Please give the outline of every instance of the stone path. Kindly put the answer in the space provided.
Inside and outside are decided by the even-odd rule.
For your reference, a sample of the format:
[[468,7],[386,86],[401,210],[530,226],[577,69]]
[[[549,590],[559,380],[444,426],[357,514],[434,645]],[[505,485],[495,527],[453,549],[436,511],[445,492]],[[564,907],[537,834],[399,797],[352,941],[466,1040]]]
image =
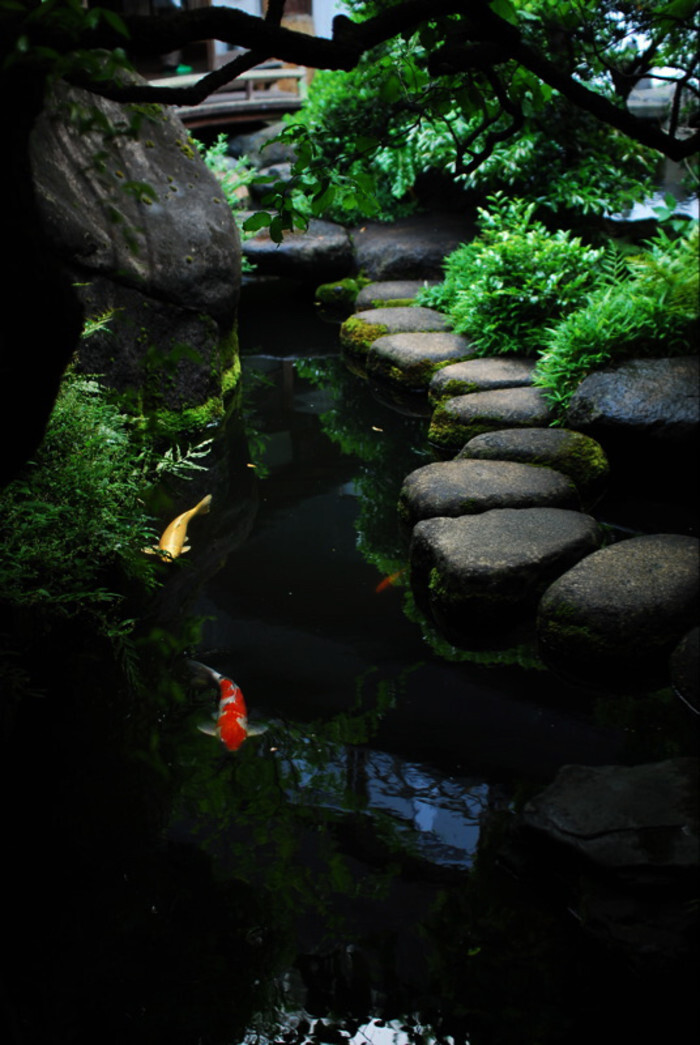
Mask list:
[[[431,420],[427,437],[439,460],[413,471],[403,482],[398,505],[399,522],[408,542],[412,589],[418,606],[452,645],[476,649],[497,631],[499,643],[521,633],[524,623],[536,634],[543,659],[555,670],[603,689],[644,687],[651,679],[668,683],[671,655],[697,621],[699,541],[694,537],[669,534],[626,540],[605,549],[603,529],[587,512],[604,493],[610,474],[605,450],[591,434],[550,426],[554,413],[540,389],[532,387],[533,360],[508,357],[476,358],[468,340],[451,332],[445,316],[430,309],[405,304],[422,282],[370,283],[357,298],[358,311],[341,325],[342,355],[351,371],[379,386],[419,395]],[[671,411],[677,428],[682,415],[684,437],[692,427],[691,392]],[[682,381],[697,363],[671,361],[672,369]],[[587,419],[594,412],[583,391],[579,399],[587,404]],[[639,392],[646,403],[650,393],[645,385]],[[630,402],[636,395],[625,386]]]

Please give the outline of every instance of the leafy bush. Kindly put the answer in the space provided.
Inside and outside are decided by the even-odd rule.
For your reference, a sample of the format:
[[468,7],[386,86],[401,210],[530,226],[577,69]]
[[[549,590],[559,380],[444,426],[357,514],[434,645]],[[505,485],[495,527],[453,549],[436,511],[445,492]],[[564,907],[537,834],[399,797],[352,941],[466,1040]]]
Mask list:
[[541,347],[545,330],[558,318],[578,307],[595,284],[597,269],[605,251],[584,246],[579,239],[564,231],[551,232],[540,222],[532,219],[536,203],[522,200],[508,200],[500,193],[488,198],[488,208],[479,208],[480,235],[448,256],[444,262],[445,280],[439,286],[421,291],[418,302],[448,313],[456,331],[469,337],[479,355],[514,353],[533,356]]
[[0,496],[0,589],[5,599],[21,606],[40,606],[66,617],[84,611],[103,617],[106,606],[119,601],[120,596],[100,583],[106,567],[117,564],[127,576],[152,577],[152,568],[140,554],[141,547],[155,539],[140,499],[144,488],[143,469],[135,455],[129,420],[113,405],[95,380],[69,373],[64,381],[40,449],[23,476],[7,486]]
[[672,240],[662,229],[651,242],[648,250],[625,259],[623,273],[618,269],[608,277],[602,275],[599,286],[588,294],[584,305],[547,331],[542,352],[535,369],[535,382],[546,390],[547,397],[563,410],[580,382],[587,374],[611,362],[635,356],[677,355],[698,352],[698,296],[700,291],[698,269],[698,222],[691,222],[683,236]]
[[[603,215],[624,210],[648,193],[659,155],[609,128],[572,105],[548,87],[529,78],[510,86],[523,112],[523,126],[514,136],[504,134],[511,120],[482,83],[478,89],[461,76],[431,78],[427,67],[433,41],[429,26],[407,39],[396,39],[363,56],[356,68],[349,72],[325,71],[315,74],[302,112],[286,118],[291,134],[306,132],[314,145],[314,169],[323,170],[331,182],[360,175],[371,179],[375,191],[352,198],[350,191],[329,202],[328,215],[347,222],[374,215],[388,221],[417,205],[416,188],[422,177],[433,172],[448,176],[466,191],[483,196],[507,189],[509,194],[538,199],[542,208],[575,216]],[[483,160],[471,170],[471,158],[482,151]],[[487,129],[481,130],[486,111],[490,114]]]

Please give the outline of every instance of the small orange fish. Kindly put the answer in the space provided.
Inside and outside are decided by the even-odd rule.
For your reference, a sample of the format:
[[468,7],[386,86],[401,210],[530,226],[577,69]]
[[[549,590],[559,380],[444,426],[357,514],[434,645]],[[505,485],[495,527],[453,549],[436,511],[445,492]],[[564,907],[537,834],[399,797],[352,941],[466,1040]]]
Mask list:
[[405,567],[382,579],[377,585],[375,589],[375,593],[380,593],[397,583],[397,582],[405,572],[406,568]]

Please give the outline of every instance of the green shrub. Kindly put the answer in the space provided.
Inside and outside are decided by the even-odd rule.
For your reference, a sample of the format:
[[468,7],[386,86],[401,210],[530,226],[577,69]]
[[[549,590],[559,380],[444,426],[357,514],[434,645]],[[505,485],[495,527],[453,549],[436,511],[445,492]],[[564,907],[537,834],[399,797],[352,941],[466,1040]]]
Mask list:
[[421,303],[448,313],[456,331],[469,337],[479,355],[514,353],[532,356],[541,348],[545,330],[558,318],[578,307],[595,284],[596,276],[604,251],[584,246],[579,239],[564,231],[551,232],[540,222],[532,219],[536,203],[522,200],[508,200],[499,192],[488,199],[488,208],[479,208],[480,235],[473,241],[460,247],[444,261],[445,279],[439,286],[421,291],[417,299]]
[[23,607],[39,607],[66,617],[83,611],[103,618],[107,607],[120,601],[120,595],[103,584],[106,568],[118,565],[120,573],[150,581],[153,567],[139,551],[155,539],[141,501],[144,490],[144,475],[131,438],[131,423],[108,399],[97,381],[69,373],[63,383],[41,447],[23,475],[7,486],[0,496],[0,590],[4,599]]
[[599,286],[588,294],[584,305],[547,331],[541,355],[535,370],[535,383],[544,388],[549,399],[564,411],[577,386],[587,374],[610,363],[634,356],[666,356],[698,352],[698,222],[691,222],[683,236],[672,240],[662,230],[651,242],[648,250],[626,259],[622,279],[619,270],[608,278],[602,277]]

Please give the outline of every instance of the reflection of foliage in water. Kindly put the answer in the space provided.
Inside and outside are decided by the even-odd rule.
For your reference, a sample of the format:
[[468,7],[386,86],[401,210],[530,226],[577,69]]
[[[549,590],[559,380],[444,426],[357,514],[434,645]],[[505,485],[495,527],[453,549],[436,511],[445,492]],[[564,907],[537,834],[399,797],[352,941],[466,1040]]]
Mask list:
[[428,452],[425,446],[425,420],[389,412],[368,395],[366,386],[350,373],[338,357],[297,361],[296,368],[300,376],[331,393],[335,404],[319,418],[328,437],[342,448],[342,452],[359,458],[360,468],[355,482],[359,500],[359,513],[356,524],[358,532],[358,547],[367,561],[377,566],[381,574],[391,574],[406,566],[406,550],[398,531],[396,508],[400,487],[406,474],[425,462]]
[[[359,512],[356,524],[358,532],[358,547],[367,561],[377,566],[381,574],[388,577],[407,569],[407,549],[398,529],[397,506],[400,489],[405,476],[431,457],[426,447],[425,420],[405,416],[380,408],[368,393],[366,385],[350,373],[338,357],[296,361],[296,368],[301,377],[331,393],[335,405],[320,417],[324,431],[344,452],[360,459],[359,473],[355,481],[359,502]],[[410,588],[406,586],[403,608],[407,618],[420,626],[424,640],[442,659],[490,665],[516,665],[530,669],[543,669],[533,642],[526,641],[505,649],[458,649],[449,643],[416,607]]]
[[[182,740],[180,754],[182,786],[173,822],[176,836],[179,824],[191,823],[190,832],[212,859],[218,874],[260,886],[268,901],[268,921],[286,936],[299,915],[312,910],[322,918],[329,935],[344,929],[335,908],[338,893],[349,897],[380,895],[396,869],[390,861],[374,875],[357,879],[341,850],[342,834],[337,829],[343,820],[362,814],[367,803],[352,778],[350,758],[346,779],[340,779],[338,754],[344,745],[360,745],[368,741],[385,713],[395,700],[396,685],[382,680],[376,686],[376,703],[370,707],[357,704],[355,709],[302,727],[289,723],[272,722],[263,736],[249,739],[234,756],[223,754],[219,745],[202,739],[191,718]],[[391,819],[386,817],[378,828],[384,845],[393,846]]]

